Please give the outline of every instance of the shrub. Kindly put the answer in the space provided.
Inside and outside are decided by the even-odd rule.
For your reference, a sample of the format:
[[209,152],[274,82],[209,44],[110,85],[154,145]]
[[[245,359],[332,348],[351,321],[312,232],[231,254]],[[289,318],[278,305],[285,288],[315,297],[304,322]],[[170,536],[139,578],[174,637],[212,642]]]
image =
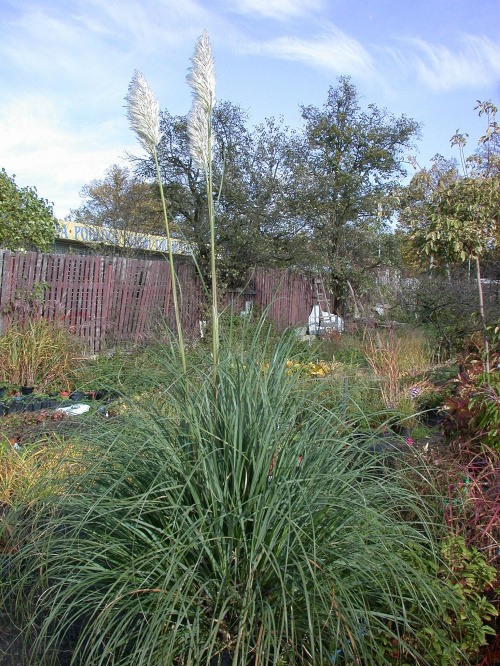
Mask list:
[[[497,609],[487,599],[487,592],[496,579],[496,569],[486,563],[486,558],[475,548],[467,548],[463,536],[448,536],[441,544],[442,563],[437,567],[433,562],[428,562],[428,571],[435,574],[452,586],[461,610],[457,612],[457,607],[444,604],[437,610],[439,614],[433,623],[421,629],[416,636],[406,636],[409,643],[419,642],[425,646],[425,663],[442,666],[452,666],[469,663],[477,657],[480,649],[486,644],[488,635],[495,635],[495,631],[486,623],[492,620],[497,614]],[[383,636],[381,641],[387,645],[387,656],[395,664],[401,663],[401,657],[393,648],[392,641]],[[450,632],[454,637],[453,641],[445,640]]]

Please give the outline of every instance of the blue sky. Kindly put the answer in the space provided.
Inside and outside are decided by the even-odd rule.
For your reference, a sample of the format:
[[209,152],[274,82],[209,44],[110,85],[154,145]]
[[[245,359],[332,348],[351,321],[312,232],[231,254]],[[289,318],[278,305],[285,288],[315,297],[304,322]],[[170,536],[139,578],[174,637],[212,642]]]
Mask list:
[[322,106],[339,75],[350,75],[366,105],[372,102],[398,115],[404,114],[424,124],[416,156],[423,166],[437,152],[452,156],[448,141],[457,128],[470,134],[469,146],[472,151],[485,126],[473,110],[477,99],[500,103],[500,0],[258,0],[0,0],[0,166],[16,176],[18,185],[36,185],[40,195],[54,202],[56,215],[61,218],[80,203],[80,188],[94,178],[101,178],[112,163],[126,163],[125,152],[141,153],[125,118],[124,97],[134,69],[141,70],[163,107],[178,115],[188,113],[192,99],[185,78],[197,36],[206,28],[213,44],[217,78],[217,97],[242,105],[254,125],[268,116],[283,115],[288,125],[301,126],[299,104]]

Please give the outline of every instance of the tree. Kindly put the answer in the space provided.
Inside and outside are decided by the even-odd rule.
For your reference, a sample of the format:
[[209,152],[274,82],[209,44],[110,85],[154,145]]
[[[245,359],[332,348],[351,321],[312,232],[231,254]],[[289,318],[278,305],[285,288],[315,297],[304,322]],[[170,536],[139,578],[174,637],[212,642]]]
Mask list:
[[[409,184],[399,189],[394,199],[398,210],[399,231],[403,232],[400,236],[405,264],[415,269],[417,269],[427,262],[429,269],[442,267],[437,256],[432,253],[425,253],[422,246],[425,230],[430,228],[432,224],[433,198],[435,192],[439,189],[444,189],[459,178],[458,166],[456,160],[447,160],[438,154],[433,157],[429,168],[421,168],[414,159],[410,159],[416,171]],[[448,260],[444,260],[446,268]]]
[[[294,137],[281,121],[269,120],[250,131],[247,126],[248,116],[240,107],[229,102],[219,102],[213,111],[212,130],[214,139],[213,172],[216,219],[216,243],[219,253],[218,264],[223,284],[238,285],[249,267],[261,264],[281,267],[298,263],[305,252],[307,240],[297,209],[293,202],[293,173],[290,146]],[[163,186],[172,216],[185,236],[197,248],[197,259],[205,279],[209,276],[209,226],[207,216],[207,199],[204,174],[198,169],[189,152],[186,116],[173,116],[165,109],[161,114],[162,137],[158,153]],[[154,166],[151,160],[135,159],[135,170],[140,178],[149,179],[154,176]]]
[[0,247],[13,251],[34,247],[44,251],[48,245],[54,242],[57,230],[57,221],[54,217],[52,205],[46,200],[39,197],[36,188],[29,187],[19,188],[15,182],[15,176],[9,176],[3,167],[0,172]]
[[341,77],[336,88],[330,87],[326,102],[321,109],[311,106],[302,107],[305,129],[301,155],[297,159],[296,177],[299,184],[302,210],[315,237],[317,251],[331,272],[331,285],[337,295],[341,295],[352,268],[349,240],[352,229],[366,229],[376,233],[384,229],[377,211],[400,177],[404,176],[403,157],[419,131],[419,124],[404,116],[397,118],[372,104],[365,111],[361,108],[359,95],[348,77]]
[[104,178],[93,180],[82,188],[80,195],[85,200],[79,208],[71,211],[70,216],[77,223],[94,225],[123,232],[124,247],[135,251],[131,234],[164,234],[165,230],[164,221],[158,187],[152,184],[142,182],[127,169],[114,164],[107,170]]
[[[405,208],[405,218],[410,237],[417,254],[423,263],[431,257],[446,263],[459,263],[469,259],[475,261],[478,291],[479,312],[483,330],[486,358],[486,371],[489,372],[489,358],[486,319],[481,280],[480,258],[495,245],[497,231],[500,219],[500,179],[497,173],[481,162],[478,164],[475,156],[465,159],[464,152],[467,136],[457,131],[451,140],[451,145],[459,147],[464,174],[460,176],[455,172],[452,178],[440,178],[434,183],[430,183],[428,195],[423,201],[422,208]],[[479,103],[480,115],[487,105],[493,114],[488,116],[488,126],[486,134],[480,139],[480,146],[485,144],[499,131],[494,119],[497,109],[489,102],[483,104]],[[429,183],[428,174],[422,172],[415,177],[421,182]]]
[[236,159],[225,149],[224,173],[220,174],[222,187],[217,219],[223,264],[228,281],[235,280],[250,267],[261,264],[278,268],[309,265],[313,258],[309,232],[296,201],[295,164],[297,135],[285,126],[282,119],[269,118],[248,133],[244,152],[240,148]]
[[479,145],[474,154],[469,158],[469,162],[475,165],[476,169],[481,171],[486,175],[500,175],[500,127],[496,121],[497,107],[491,101],[481,102],[478,100],[475,109],[480,117],[485,115],[487,122],[487,129],[485,133],[479,140]]

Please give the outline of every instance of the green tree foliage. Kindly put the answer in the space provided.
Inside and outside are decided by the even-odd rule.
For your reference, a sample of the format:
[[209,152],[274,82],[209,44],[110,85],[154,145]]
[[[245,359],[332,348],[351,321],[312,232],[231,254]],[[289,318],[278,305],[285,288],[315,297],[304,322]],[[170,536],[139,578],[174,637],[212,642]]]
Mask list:
[[491,101],[481,102],[478,100],[475,109],[480,117],[484,115],[487,121],[487,129],[485,134],[479,139],[479,145],[474,154],[470,159],[475,165],[477,169],[481,170],[487,175],[495,174],[500,176],[500,127],[496,121],[497,108]]
[[[260,264],[282,267],[300,262],[304,254],[307,238],[301,234],[303,230],[298,210],[293,203],[293,175],[290,145],[295,137],[280,121],[272,119],[250,131],[247,126],[247,114],[239,107],[228,102],[219,102],[213,111],[212,128],[214,142],[213,163],[214,194],[216,209],[216,243],[220,253],[218,260],[223,282],[236,283],[249,267]],[[197,249],[197,258],[205,277],[209,271],[209,227],[207,213],[205,178],[192,159],[188,147],[186,116],[173,116],[165,109],[161,115],[162,138],[158,152],[162,180],[172,216],[186,237]],[[143,179],[152,179],[154,167],[152,160],[136,160],[136,173]]]
[[396,198],[398,205],[399,229],[403,231],[401,238],[404,256],[407,264],[415,268],[427,263],[435,268],[438,260],[432,254],[429,258],[426,252],[421,253],[422,242],[416,240],[423,238],[432,226],[433,196],[438,189],[445,189],[459,178],[458,166],[455,160],[447,160],[439,154],[432,158],[430,168],[418,168],[416,161],[412,160],[414,168],[418,169],[407,186],[400,189]]
[[[500,218],[500,178],[496,173],[475,156],[465,159],[464,150],[468,136],[457,131],[451,140],[451,146],[459,146],[461,162],[464,172],[461,177],[456,169],[442,171],[437,178],[435,173],[422,170],[414,176],[407,190],[410,194],[410,202],[412,192],[421,192],[420,206],[407,205],[404,209],[402,218],[417,256],[422,263],[430,261],[431,267],[435,259],[442,264],[459,263],[471,258],[475,261],[479,301],[479,311],[485,338],[486,355],[488,364],[488,344],[486,334],[486,320],[481,283],[480,258],[495,245],[498,225]],[[477,105],[481,115],[489,109],[487,133],[480,139],[480,146],[487,145],[499,130],[495,120],[496,107],[489,102]]]
[[[247,113],[231,102],[219,102],[214,109],[212,127],[214,144],[213,173],[218,263],[223,283],[236,283],[249,267],[259,264],[278,267],[293,266],[329,266],[333,285],[341,295],[348,278],[358,286],[365,282],[369,269],[394,260],[396,256],[394,238],[389,238],[389,194],[404,172],[402,159],[419,130],[418,124],[404,116],[397,118],[373,105],[362,109],[357,91],[348,78],[341,78],[338,88],[330,88],[327,101],[322,108],[303,107],[304,129],[293,132],[281,120],[272,118],[249,130]],[[187,239],[197,248],[198,261],[206,278],[209,273],[209,230],[204,176],[192,160],[188,146],[186,116],[172,116],[166,109],[161,115],[162,137],[158,152],[162,182],[172,216]],[[135,172],[143,181],[153,179],[156,170],[152,160],[135,159]]]
[[142,182],[127,169],[115,164],[107,170],[104,178],[94,180],[83,187],[80,194],[84,201],[79,208],[71,211],[70,216],[77,223],[89,224],[124,232],[124,243],[127,248],[127,240],[132,233],[143,233],[164,234],[165,228],[158,187],[148,183]]
[[[302,114],[306,124],[301,154],[297,160],[296,175],[300,188],[301,208],[315,239],[317,251],[331,271],[332,286],[339,294],[344,289],[346,278],[352,276],[355,251],[351,246],[353,229],[362,230],[381,231],[383,216],[379,216],[380,207],[400,177],[404,176],[403,159],[414,138],[418,135],[419,127],[416,122],[403,116],[397,118],[372,104],[366,110],[362,109],[358,92],[348,77],[341,77],[336,88],[330,87],[326,102],[321,109],[313,106],[302,107]],[[363,264],[366,269],[367,259],[365,254]]]
[[0,172],[0,247],[14,251],[33,247],[43,250],[54,241],[57,229],[57,222],[53,215],[52,205],[46,200],[39,197],[36,188],[29,187],[19,188],[15,182],[15,176],[9,176],[3,167]]
[[[246,150],[239,153],[236,161],[225,152],[222,163],[223,169],[219,176],[222,183],[221,197],[218,212],[218,221],[222,259],[229,281],[236,280],[242,270],[258,264],[276,267],[309,265],[314,260],[307,226],[297,201],[294,169],[296,153],[295,146],[299,137],[285,126],[282,119],[270,118],[247,134]],[[237,172],[232,171],[237,164]]]

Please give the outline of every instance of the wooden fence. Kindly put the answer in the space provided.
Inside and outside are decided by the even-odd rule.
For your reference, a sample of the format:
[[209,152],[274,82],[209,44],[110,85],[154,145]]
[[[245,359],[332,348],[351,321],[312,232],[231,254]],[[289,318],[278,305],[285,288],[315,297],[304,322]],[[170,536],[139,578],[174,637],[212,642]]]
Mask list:
[[[164,261],[111,257],[12,252],[0,250],[0,332],[9,320],[19,319],[28,312],[35,312],[47,319],[60,321],[82,340],[88,353],[95,353],[124,341],[142,342],[150,336],[162,317],[172,329],[175,325],[169,265]],[[257,268],[248,278],[244,289],[238,292],[228,292],[222,295],[222,307],[233,307],[235,312],[245,311],[248,302],[268,309],[269,317],[282,327],[305,323],[313,306],[316,302],[312,277],[290,271]],[[208,301],[192,262],[177,261],[176,272],[182,295],[182,325],[187,337],[200,336],[200,320],[207,319]]]

